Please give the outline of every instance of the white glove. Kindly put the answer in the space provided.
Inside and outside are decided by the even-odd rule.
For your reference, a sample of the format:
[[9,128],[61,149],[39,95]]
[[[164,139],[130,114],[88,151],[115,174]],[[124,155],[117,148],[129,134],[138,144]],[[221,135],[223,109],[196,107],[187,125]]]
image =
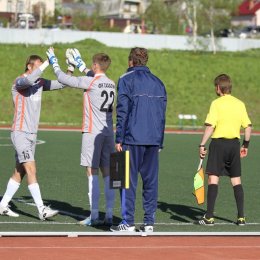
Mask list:
[[69,71],[74,72],[74,70],[76,66],[76,62],[74,60],[73,56],[71,52],[72,49],[69,49],[69,47],[66,51],[66,55],[65,53],[66,58],[66,62],[68,66],[67,69]]
[[71,53],[73,57],[73,59],[77,68],[78,68],[80,72],[82,72],[86,69],[86,65],[84,61],[82,59],[80,53],[77,49],[73,48],[75,49],[71,49]]
[[54,71],[55,72],[60,69],[60,67],[58,63],[58,59],[56,57],[54,52],[54,48],[52,47],[50,47],[46,52],[49,62],[53,67]]

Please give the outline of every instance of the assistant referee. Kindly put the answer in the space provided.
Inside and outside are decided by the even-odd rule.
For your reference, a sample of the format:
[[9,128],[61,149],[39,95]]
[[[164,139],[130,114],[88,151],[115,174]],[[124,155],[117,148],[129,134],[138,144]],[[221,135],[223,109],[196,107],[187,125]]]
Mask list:
[[[225,74],[221,74],[215,78],[214,82],[216,94],[220,97],[211,103],[210,109],[205,122],[206,128],[199,147],[200,158],[204,158],[207,152],[205,145],[210,136],[212,139],[209,147],[208,162],[207,160],[206,172],[208,176],[207,209],[206,214],[200,219],[193,224],[214,226],[214,218],[213,213],[218,191],[219,176],[229,176],[232,184],[238,212],[237,217],[237,225],[246,225],[244,213],[244,194],[241,182],[241,158],[247,156],[252,126],[246,110],[245,104],[243,102],[231,95],[232,85],[231,78]],[[245,130],[244,140],[240,148],[240,131],[241,125]]]

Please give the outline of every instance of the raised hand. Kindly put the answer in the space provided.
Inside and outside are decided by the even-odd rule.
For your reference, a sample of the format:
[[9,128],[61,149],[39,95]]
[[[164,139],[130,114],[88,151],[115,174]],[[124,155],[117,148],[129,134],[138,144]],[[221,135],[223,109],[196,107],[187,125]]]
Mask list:
[[67,69],[68,71],[73,72],[77,64],[73,57],[72,53],[71,52],[72,49],[68,48],[66,51],[66,55],[65,53],[66,58],[66,62],[68,66]]
[[79,51],[75,48],[73,49],[71,49],[71,53],[73,57],[73,59],[77,68],[78,68],[80,72],[82,72],[86,69],[86,65],[84,61],[82,59]]
[[53,68],[55,72],[59,69],[60,69],[60,66],[59,66],[57,57],[55,56],[54,49],[53,47],[50,47],[46,52],[49,62],[53,67]]

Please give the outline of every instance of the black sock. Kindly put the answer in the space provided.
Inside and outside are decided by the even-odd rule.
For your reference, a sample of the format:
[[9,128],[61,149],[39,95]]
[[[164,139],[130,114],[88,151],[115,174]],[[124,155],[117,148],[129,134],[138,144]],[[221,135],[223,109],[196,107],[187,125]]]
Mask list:
[[215,205],[216,198],[218,193],[218,185],[216,184],[210,184],[209,186],[208,184],[207,199],[207,207],[206,218],[208,218],[208,219],[213,217],[213,213]]
[[244,217],[244,195],[243,188],[241,184],[238,185],[234,186],[233,185],[234,194],[237,206],[238,214],[238,218],[243,217]]

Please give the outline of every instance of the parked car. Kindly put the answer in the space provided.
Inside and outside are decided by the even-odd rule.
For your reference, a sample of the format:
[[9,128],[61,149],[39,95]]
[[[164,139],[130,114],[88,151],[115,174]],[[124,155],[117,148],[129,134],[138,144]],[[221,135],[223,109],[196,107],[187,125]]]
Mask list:
[[[214,31],[215,38],[216,37],[234,37],[235,35],[233,30],[231,29],[223,28],[225,29],[222,29]],[[209,32],[208,32],[204,35],[207,37],[211,37],[211,33]]]
[[26,13],[22,13],[18,15],[18,28],[27,29],[25,28],[32,29],[36,27],[36,22],[35,18],[32,14]]
[[215,32],[216,37],[234,37],[234,31],[232,29],[228,29],[226,28]]
[[239,38],[243,39],[248,38],[260,38],[260,26],[247,26],[245,27],[240,31],[238,33]]

